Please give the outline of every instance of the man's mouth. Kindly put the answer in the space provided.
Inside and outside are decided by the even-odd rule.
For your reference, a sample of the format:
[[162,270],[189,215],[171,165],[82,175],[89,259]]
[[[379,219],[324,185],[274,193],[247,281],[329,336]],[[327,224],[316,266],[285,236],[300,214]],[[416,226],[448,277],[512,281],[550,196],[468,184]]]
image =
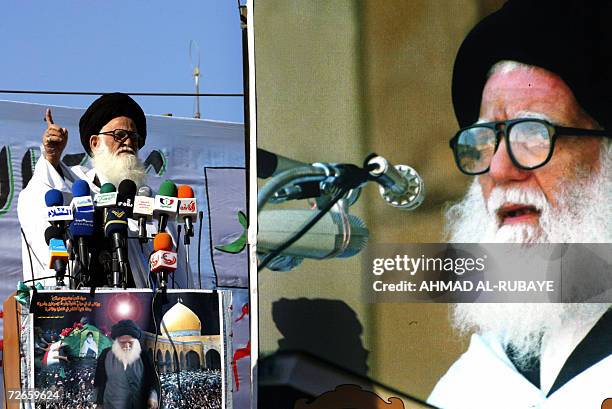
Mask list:
[[519,223],[535,223],[538,221],[541,211],[532,205],[516,204],[506,204],[497,211],[498,222],[500,226]]
[[118,155],[123,154],[125,153],[134,155],[135,153],[133,149],[129,148],[122,148],[117,151],[117,153]]

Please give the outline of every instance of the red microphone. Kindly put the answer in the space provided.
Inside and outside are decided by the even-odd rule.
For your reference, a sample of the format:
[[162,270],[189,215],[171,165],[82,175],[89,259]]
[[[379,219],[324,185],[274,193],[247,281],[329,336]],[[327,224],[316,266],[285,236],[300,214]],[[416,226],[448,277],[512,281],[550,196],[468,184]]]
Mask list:
[[168,275],[177,269],[177,253],[173,251],[173,244],[171,236],[168,233],[162,232],[156,235],[153,242],[154,248],[154,252],[151,256],[149,261],[151,273],[159,274],[160,288],[166,288],[168,280]]

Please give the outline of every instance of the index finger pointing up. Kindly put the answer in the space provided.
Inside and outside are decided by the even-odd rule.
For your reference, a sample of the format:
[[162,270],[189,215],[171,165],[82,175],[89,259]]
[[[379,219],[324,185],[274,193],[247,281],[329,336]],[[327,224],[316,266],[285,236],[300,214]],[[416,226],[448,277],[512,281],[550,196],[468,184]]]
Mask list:
[[54,124],[53,117],[52,119],[51,109],[49,108],[47,108],[45,115],[45,119],[48,125],[53,124]]

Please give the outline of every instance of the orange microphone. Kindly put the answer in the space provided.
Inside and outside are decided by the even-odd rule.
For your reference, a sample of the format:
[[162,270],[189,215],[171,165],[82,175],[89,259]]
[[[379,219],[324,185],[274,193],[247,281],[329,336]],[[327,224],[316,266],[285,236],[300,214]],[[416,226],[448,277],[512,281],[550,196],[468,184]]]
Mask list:
[[187,237],[193,237],[194,235],[193,223],[197,216],[197,205],[193,190],[189,185],[179,185],[177,196],[179,200],[178,219],[182,219],[185,224],[185,234],[186,244],[189,244]]
[[154,252],[151,256],[149,261],[151,274],[152,272],[159,275],[160,288],[166,288],[168,280],[168,275],[177,269],[177,253],[173,251],[173,242],[171,237],[168,233],[162,232],[156,235],[153,242]]

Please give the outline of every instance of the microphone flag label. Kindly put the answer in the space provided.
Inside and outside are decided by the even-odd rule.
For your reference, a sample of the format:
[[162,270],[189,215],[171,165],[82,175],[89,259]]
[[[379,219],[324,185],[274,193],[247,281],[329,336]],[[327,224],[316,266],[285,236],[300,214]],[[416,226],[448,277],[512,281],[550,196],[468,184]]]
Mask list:
[[112,206],[116,205],[117,199],[117,192],[110,192],[108,193],[100,193],[96,194],[94,198],[94,202],[96,207],[105,207]]
[[184,199],[180,199],[180,203],[178,213],[179,211],[179,216],[197,216],[197,210],[196,199],[194,198],[188,198]]
[[93,208],[94,204],[91,198],[91,196],[82,196],[80,197],[74,197],[71,202],[70,206],[76,210],[91,211],[93,211]]
[[52,221],[68,221],[73,220],[73,212],[71,206],[55,206],[53,207],[46,208],[47,220],[51,222]]
[[155,200],[155,204],[154,209],[156,212],[173,213],[177,213],[178,209],[178,199],[174,197],[166,196],[156,195]]
[[134,202],[133,214],[136,216],[152,216],[153,214],[154,204],[155,200],[153,198],[144,196],[136,196]]
[[172,271],[176,270],[177,266],[177,253],[169,251],[159,250],[154,252],[150,259],[150,270],[153,272],[168,271]]

